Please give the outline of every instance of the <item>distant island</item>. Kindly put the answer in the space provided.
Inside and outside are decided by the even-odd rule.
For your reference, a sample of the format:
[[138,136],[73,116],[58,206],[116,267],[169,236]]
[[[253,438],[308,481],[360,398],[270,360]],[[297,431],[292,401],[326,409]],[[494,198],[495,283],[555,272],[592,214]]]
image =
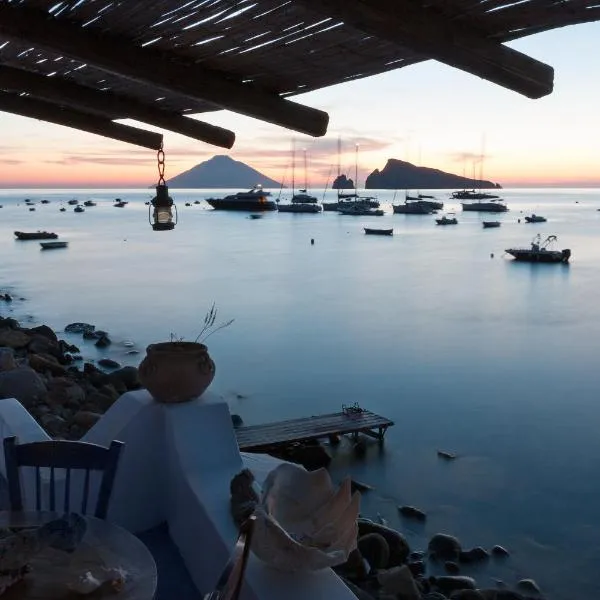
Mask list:
[[234,160],[226,155],[215,155],[215,156],[169,179],[167,183],[170,188],[236,188],[249,189],[259,184],[266,188],[280,188],[280,183],[270,178],[242,162]]
[[349,189],[354,189],[354,182],[351,178],[347,178],[346,174],[340,174],[334,181],[332,185],[332,189],[340,189],[344,190]]
[[389,159],[382,171],[376,169],[366,178],[365,189],[448,189],[467,188],[471,189],[502,188],[500,184],[485,180],[468,178],[427,167],[422,167],[397,159]]

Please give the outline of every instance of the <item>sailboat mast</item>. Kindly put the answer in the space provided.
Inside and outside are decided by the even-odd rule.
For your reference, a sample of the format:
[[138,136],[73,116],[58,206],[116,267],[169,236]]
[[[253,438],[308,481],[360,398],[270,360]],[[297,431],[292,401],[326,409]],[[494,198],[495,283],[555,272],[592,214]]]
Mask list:
[[292,143],[292,197],[294,196],[295,192],[295,141],[293,138]]
[[307,153],[306,148],[303,149],[304,155],[304,184],[305,182],[304,188],[306,192],[308,192],[307,177]]
[[358,186],[358,149],[359,145],[357,143],[355,146],[355,194],[357,194]]

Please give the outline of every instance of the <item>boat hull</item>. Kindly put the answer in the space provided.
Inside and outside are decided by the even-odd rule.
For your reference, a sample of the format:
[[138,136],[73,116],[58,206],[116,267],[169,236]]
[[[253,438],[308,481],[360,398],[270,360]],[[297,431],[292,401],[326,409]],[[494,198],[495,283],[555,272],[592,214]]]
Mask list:
[[54,233],[50,232],[25,232],[15,231],[14,234],[18,240],[36,240],[53,239],[57,239],[58,235]]
[[571,255],[570,249],[565,249],[561,251],[556,250],[556,251],[541,250],[537,251],[526,249],[506,249],[505,251],[509,254],[514,257],[516,261],[539,263],[568,263]]
[[322,209],[320,205],[316,204],[281,204],[277,206],[279,212],[312,214],[320,213]]
[[67,242],[40,242],[41,249],[44,250],[66,248],[68,244]]
[[207,201],[214,209],[219,210],[242,211],[264,211],[277,210],[277,205],[275,201],[267,200],[263,201],[253,200],[235,200],[213,199],[207,199]]
[[380,229],[364,228],[365,234],[370,235],[391,236],[393,235],[393,228],[389,229]]
[[473,202],[471,203],[462,203],[462,207],[463,211],[486,212],[495,213],[499,213],[508,211],[508,209],[505,205],[494,202]]
[[483,228],[497,228],[501,226],[501,222],[497,221],[487,221],[489,222],[484,221],[483,224]]
[[427,215],[432,214],[436,211],[434,209],[421,202],[417,201],[399,205],[392,205],[394,214],[412,214]]

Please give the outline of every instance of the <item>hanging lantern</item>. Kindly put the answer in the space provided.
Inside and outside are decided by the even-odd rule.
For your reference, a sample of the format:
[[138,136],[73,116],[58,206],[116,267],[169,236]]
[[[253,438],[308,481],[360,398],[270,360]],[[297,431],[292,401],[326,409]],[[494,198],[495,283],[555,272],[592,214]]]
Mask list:
[[174,229],[177,222],[177,209],[172,198],[169,195],[167,186],[164,177],[164,172],[165,164],[162,143],[157,155],[159,179],[156,188],[156,196],[151,200],[149,208],[149,220],[154,231],[164,231]]

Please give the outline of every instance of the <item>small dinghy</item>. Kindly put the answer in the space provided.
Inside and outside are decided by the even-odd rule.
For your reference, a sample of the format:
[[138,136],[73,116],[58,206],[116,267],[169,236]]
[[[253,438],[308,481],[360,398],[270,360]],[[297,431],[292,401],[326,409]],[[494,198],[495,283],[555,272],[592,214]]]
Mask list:
[[501,226],[501,222],[499,221],[483,221],[483,228],[497,228]]
[[14,234],[18,240],[35,240],[56,239],[59,237],[56,233],[44,231],[31,232],[27,232],[15,231]]
[[65,248],[68,246],[68,242],[64,241],[55,241],[53,242],[40,242],[41,249],[44,250],[52,249]]
[[377,235],[392,236],[393,234],[393,228],[387,229],[364,228],[365,234],[370,235]]

